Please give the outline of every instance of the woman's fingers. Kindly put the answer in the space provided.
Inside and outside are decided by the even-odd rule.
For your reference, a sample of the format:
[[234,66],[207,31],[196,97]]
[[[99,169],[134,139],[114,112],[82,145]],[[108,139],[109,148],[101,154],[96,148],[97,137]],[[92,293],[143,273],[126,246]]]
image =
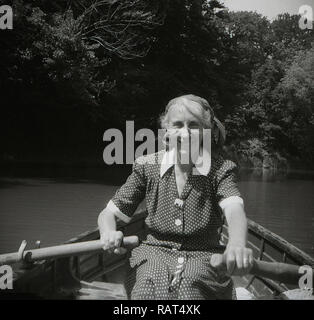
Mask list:
[[247,250],[245,250],[243,254],[243,267],[244,269],[248,269],[249,265],[249,251]]
[[249,272],[253,265],[254,260],[253,257],[253,253],[251,249],[243,247],[229,247],[227,250],[226,254],[226,258],[227,270],[229,275],[237,275],[241,276],[246,274]]
[[115,232],[110,232],[109,237],[109,247],[111,248],[115,246],[115,242],[116,238]]
[[254,258],[252,249],[250,249],[249,260],[249,266],[252,267],[254,263]]
[[247,258],[248,262],[247,271],[249,272],[253,266],[254,260],[253,253],[252,249],[248,248],[250,249],[246,249],[247,254]]
[[238,266],[239,275],[243,275],[248,274],[253,265],[253,261],[254,261],[253,257],[253,253],[251,249],[247,248],[243,248],[242,253],[242,266],[240,263]]
[[122,247],[121,247],[114,249],[113,253],[114,252],[116,254],[121,255],[126,253],[127,251],[127,249]]
[[241,270],[243,269],[243,257],[244,257],[242,248],[236,248],[235,252],[236,256],[236,259],[237,267],[240,271]]
[[103,245],[103,249],[106,250],[108,247],[108,235],[104,233],[102,235],[101,233],[100,239]]
[[235,252],[233,250],[229,250],[227,253],[226,261],[227,267],[227,271],[231,276],[233,272],[236,265],[236,261]]
[[115,247],[120,247],[122,243],[123,237],[123,233],[121,231],[117,231],[115,234],[114,248]]
[[[108,250],[109,253],[111,253],[115,252],[115,249],[120,247],[122,245],[123,237],[123,233],[120,231],[111,231],[101,235],[101,241],[102,241],[104,245],[103,248],[104,250]],[[119,254],[124,250],[118,250],[117,253]]]

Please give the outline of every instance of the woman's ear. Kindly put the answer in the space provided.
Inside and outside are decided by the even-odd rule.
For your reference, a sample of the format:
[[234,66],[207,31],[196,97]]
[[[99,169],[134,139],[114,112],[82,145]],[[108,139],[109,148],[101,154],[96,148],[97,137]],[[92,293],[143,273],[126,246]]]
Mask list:
[[213,138],[215,145],[218,145],[220,138],[220,131],[218,127],[216,126],[218,125],[214,125],[213,136]]
[[[226,139],[226,133],[224,125],[215,117],[214,120],[214,135],[216,136],[217,142],[215,139],[215,143],[218,145],[219,144],[222,146],[224,143]],[[216,132],[217,130],[217,134]]]
[[169,134],[169,130],[167,129],[165,129],[165,133],[162,139],[162,142],[165,147],[166,151],[169,151],[169,139],[170,141]]

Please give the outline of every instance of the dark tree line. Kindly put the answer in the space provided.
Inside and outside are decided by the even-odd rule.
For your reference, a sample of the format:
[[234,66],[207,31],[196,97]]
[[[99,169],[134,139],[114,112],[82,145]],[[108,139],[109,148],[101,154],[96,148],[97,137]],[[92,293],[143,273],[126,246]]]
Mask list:
[[227,12],[218,1],[186,0],[85,0],[77,1],[13,0],[14,30],[1,31],[0,71],[1,101],[1,158],[5,161],[60,161],[77,159],[101,162],[104,145],[101,138],[106,128],[124,128],[126,120],[135,120],[136,127],[158,128],[157,119],[169,99],[181,94],[195,93],[208,99],[220,119],[224,121],[228,131],[227,151],[242,162],[259,166],[262,162],[274,165],[291,160],[312,162],[314,158],[314,119],[313,114],[314,92],[314,41],[313,30],[301,30],[298,26],[299,17],[286,14],[280,16],[272,22],[258,14],[249,12]]

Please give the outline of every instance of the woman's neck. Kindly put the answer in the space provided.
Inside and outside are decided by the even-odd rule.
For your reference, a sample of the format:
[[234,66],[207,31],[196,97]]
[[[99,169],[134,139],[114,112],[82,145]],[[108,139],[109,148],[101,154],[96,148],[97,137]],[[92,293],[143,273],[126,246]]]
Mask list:
[[[186,173],[190,173],[191,172],[194,165],[194,161],[193,160],[194,159],[195,161],[199,155],[194,155],[194,156],[192,160],[192,155],[189,155],[189,159],[187,162],[187,159],[181,159],[181,157],[179,153],[177,153],[176,156],[176,162],[178,169],[182,172]],[[201,157],[203,153],[201,149],[200,152]]]
[[193,165],[192,163],[190,164],[181,164],[179,161],[177,164],[177,167],[181,172],[186,173],[190,173],[192,169]]

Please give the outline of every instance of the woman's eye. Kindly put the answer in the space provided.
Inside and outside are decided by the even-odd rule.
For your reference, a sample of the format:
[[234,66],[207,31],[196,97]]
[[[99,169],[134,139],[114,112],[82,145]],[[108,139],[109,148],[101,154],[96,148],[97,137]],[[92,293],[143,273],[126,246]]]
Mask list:
[[[171,122],[171,127],[174,128],[179,129],[184,127],[184,123],[178,122],[173,122],[172,124]],[[195,122],[192,122],[188,124],[188,128],[191,129],[198,129],[200,128],[200,124]]]
[[181,128],[182,126],[182,124],[178,123],[174,123],[170,126],[173,128]]
[[190,125],[189,123],[189,128],[193,129],[197,129],[201,126],[197,123],[191,123]]

